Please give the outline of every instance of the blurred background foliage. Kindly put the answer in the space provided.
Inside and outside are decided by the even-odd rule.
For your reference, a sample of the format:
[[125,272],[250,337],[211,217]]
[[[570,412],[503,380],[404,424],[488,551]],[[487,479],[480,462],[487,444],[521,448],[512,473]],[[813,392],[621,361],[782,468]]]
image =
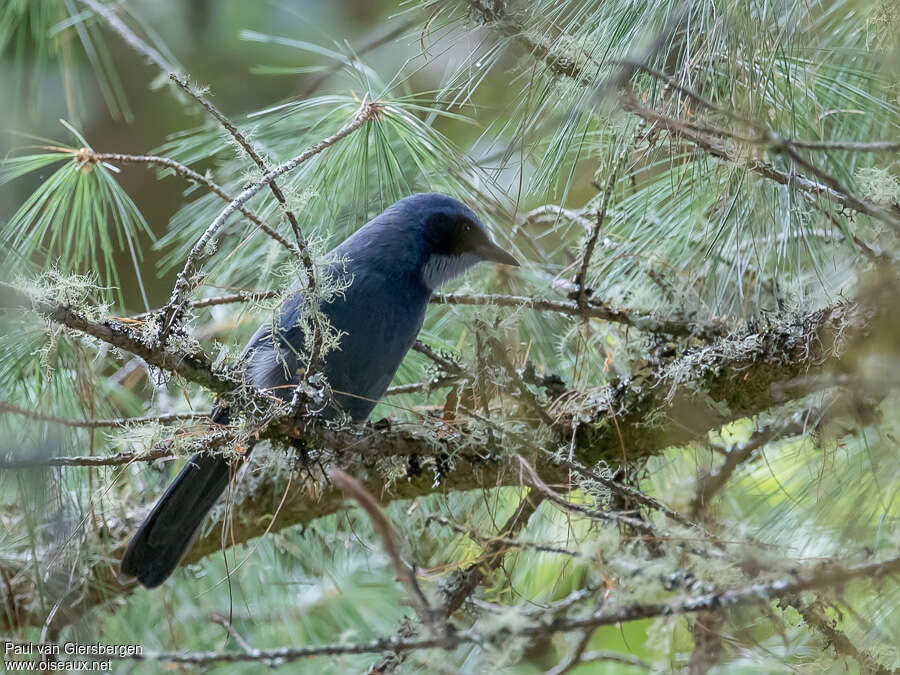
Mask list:
[[[471,272],[453,290],[551,296],[576,273],[585,237],[611,175],[616,175],[600,241],[585,282],[612,305],[660,315],[758,326],[849,298],[872,267],[853,239],[894,252],[897,233],[877,220],[839,208],[747,170],[753,158],[789,173],[796,168],[784,155],[732,139],[726,144],[738,161],[720,161],[698,146],[668,136],[618,107],[614,60],[641,57],[710,100],[784,136],[813,140],[896,141],[900,127],[899,11],[895,0],[632,2],[278,2],[131,0],[114,4],[119,15],[170,62],[179,64],[247,134],[272,164],[288,159],[341,127],[365,96],[383,103],[382,117],[285,177],[281,184],[315,252],[323,253],[399,197],[421,189],[448,192],[471,204],[524,266],[513,275],[502,269]],[[259,175],[217,125],[76,0],[5,0],[0,8],[0,153],[0,225],[5,282],[48,273],[92,275],[76,300],[106,304],[120,317],[163,305],[187,252],[225,203],[167,171],[112,162],[85,167],[72,157],[79,150],[168,156],[208,174],[232,196]],[[254,647],[362,641],[393,632],[407,611],[393,571],[367,518],[353,508],[305,526],[287,529],[187,567],[156,592],[137,591],[71,624],[60,638],[142,644],[148,649],[219,649],[228,639],[221,616]],[[898,549],[897,401],[894,381],[863,414],[843,415],[824,429],[768,444],[757,461],[742,466],[718,498],[715,519],[722,538],[763,542],[761,567]],[[486,606],[476,625],[515,625],[517,613],[549,605],[584,587],[621,604],[745,580],[732,563],[696,557],[655,559],[612,527],[571,517],[544,504],[525,530],[527,540],[564,545],[582,557],[514,550],[478,597]],[[139,367],[128,371],[118,353],[51,332],[37,316],[3,314],[0,350],[0,399],[21,407],[79,420],[206,408],[209,396],[175,382],[155,389]],[[0,473],[0,563],[14,565],[45,544],[65,540],[58,554],[74,572],[106,561],[80,533],[156,497],[182,462],[151,466]],[[492,327],[521,363],[527,358],[575,386],[594,388],[639,372],[657,342],[614,325],[526,310],[432,306],[421,338],[474,364],[474,321]],[[522,490],[508,488],[399,501],[386,509],[427,584],[434,586],[481,554],[473,540],[426,519],[439,513],[478,532],[493,533],[515,507]],[[772,605],[729,613],[721,672],[840,672],[857,666],[832,650],[791,608]],[[283,289],[295,274],[285,250],[246,221],[234,219],[204,270],[203,298],[240,289]],[[109,430],[72,430],[6,415],[0,419],[7,457],[144,449],[173,432],[158,426]],[[678,510],[688,509],[698,474],[721,461],[712,446],[739,443],[785,410],[712,432],[709,443],[672,448],[631,472],[640,488]],[[891,582],[831,596],[829,617],[866,653],[888,667],[900,667],[900,592]],[[578,636],[558,636],[539,644],[512,640],[504,648],[460,647],[451,655],[413,654],[402,668],[427,672],[543,672],[563,660]],[[589,646],[632,655],[662,672],[685,668],[693,645],[689,618],[670,617],[597,630]],[[889,207],[900,197],[897,154],[831,151],[814,155],[815,163],[853,192]],[[237,351],[268,308],[251,304],[198,309],[189,325],[211,354]],[[651,75],[637,71],[631,79],[640,104],[701,124],[730,123]],[[414,424],[421,412],[444,404],[443,392],[390,397],[373,413]],[[303,661],[303,673],[364,670],[371,655]],[[426,358],[411,352],[395,383],[421,382],[430,372]],[[868,356],[863,373],[897,379],[895,357]],[[278,223],[280,206],[263,191],[250,204],[266,223]],[[576,668],[579,673],[643,672],[645,667],[601,661]],[[48,611],[56,591],[37,570],[34,583]],[[607,503],[609,495],[585,485],[574,494],[590,503]],[[828,388],[790,408],[828,407]],[[571,212],[525,216],[544,204],[561,205]],[[223,672],[257,672],[258,664],[219,666]],[[124,664],[120,671],[155,672],[158,666]],[[23,639],[42,636],[37,627],[20,629]]]

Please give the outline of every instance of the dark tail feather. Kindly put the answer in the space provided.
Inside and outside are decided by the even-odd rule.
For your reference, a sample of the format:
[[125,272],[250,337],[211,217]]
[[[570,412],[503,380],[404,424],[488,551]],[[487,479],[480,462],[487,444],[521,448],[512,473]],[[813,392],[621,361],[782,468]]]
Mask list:
[[189,461],[162,496],[131,541],[122,559],[119,578],[123,584],[136,579],[147,588],[159,587],[174,570],[187,549],[204,518],[228,485],[230,472],[230,460],[220,455],[197,454]]

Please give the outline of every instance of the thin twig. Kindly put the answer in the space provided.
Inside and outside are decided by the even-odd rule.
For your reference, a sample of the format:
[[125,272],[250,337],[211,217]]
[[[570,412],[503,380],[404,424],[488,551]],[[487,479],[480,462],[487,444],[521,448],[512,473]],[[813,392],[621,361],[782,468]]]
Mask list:
[[416,579],[415,570],[405,563],[399,554],[396,537],[394,530],[382,511],[377,501],[361,482],[339,469],[334,468],[330,473],[330,477],[343,493],[355,499],[370,518],[374,529],[381,539],[384,547],[401,582],[407,590],[413,607],[425,625],[433,626],[435,616]]
[[[478,562],[472,564],[455,580],[444,589],[445,601],[441,614],[448,618],[458,610],[474,591],[487,578],[488,574],[499,568],[504,557],[505,545],[496,539],[486,546]],[[501,539],[514,538],[527,524],[545,498],[541,493],[529,488],[525,493],[513,513],[499,530],[498,535]]]
[[806,420],[798,415],[786,420],[779,424],[771,425],[758,431],[747,441],[732,446],[727,452],[725,462],[720,466],[699,479],[696,494],[691,503],[690,509],[691,517],[695,519],[702,515],[703,511],[712,498],[725,484],[737,468],[751,457],[756,450],[773,440],[780,437],[802,433],[807,427]]
[[[89,150],[88,160],[98,162],[109,162],[113,164],[143,164],[161,166],[171,169],[188,180],[204,186],[227,203],[233,202],[233,197],[226,193],[223,188],[205,176],[170,158],[151,155],[132,155],[106,152],[100,153]],[[242,205],[237,210],[268,235],[290,251],[295,252],[294,247],[277,232],[261,221],[261,219]]]
[[[234,627],[228,617],[214,612],[209,618],[213,622],[223,627],[226,631],[248,655],[254,655],[258,650],[252,647]],[[271,662],[270,665],[274,665],[275,662]]]
[[518,637],[530,638],[617,624],[651,618],[695,613],[699,611],[764,603],[776,598],[816,588],[835,586],[853,579],[863,578],[874,580],[900,572],[900,558],[895,557],[881,562],[869,562],[848,566],[835,563],[797,571],[788,576],[736,588],[720,589],[697,596],[673,600],[668,602],[630,605],[611,611],[602,611],[589,616],[571,619],[550,619],[510,631],[506,630],[495,636],[468,630],[422,639],[404,639],[393,636],[383,637],[364,643],[281,648],[262,650],[251,656],[246,652],[144,652],[123,657],[128,660],[157,661],[199,665],[224,662],[242,662],[272,660],[291,661],[319,656],[347,655],[389,651],[399,653],[435,648],[451,650],[468,643],[490,643],[493,639],[506,641]]
[[467,374],[463,368],[451,359],[444,356],[428,345],[417,339],[412,346],[412,350],[419,352],[431,360],[441,368],[448,374],[455,377],[465,377]]
[[493,335],[488,335],[486,340],[492,351],[496,360],[503,368],[516,387],[521,398],[532,411],[537,414],[541,421],[548,426],[554,426],[555,421],[546,410],[518,373],[507,355],[504,345]]
[[587,305],[582,311],[577,302],[554,300],[540,297],[493,294],[459,294],[437,293],[431,297],[431,302],[437,304],[472,305],[493,305],[516,308],[525,307],[537,311],[551,311],[570,316],[586,316],[633,327],[644,331],[678,336],[697,335],[713,337],[724,333],[726,326],[721,322],[686,321],[677,319],[657,318],[652,315],[630,310],[612,308],[598,298],[587,298]]
[[876,141],[864,142],[842,141],[816,141],[796,139],[789,138],[783,141],[794,148],[815,151],[835,151],[858,152],[895,152],[900,150],[900,141]]
[[661,532],[643,520],[624,515],[614,511],[609,511],[585,507],[562,498],[560,494],[551,489],[539,476],[535,470],[525,458],[520,455],[515,455],[528,477],[527,482],[550,501],[565,510],[578,513],[593,519],[617,523],[628,526],[656,540],[663,540],[671,538],[667,533]]
[[180,421],[208,419],[209,412],[168,413],[157,415],[138,417],[127,417],[106,419],[78,420],[43,414],[15,406],[6,402],[0,402],[0,413],[13,413],[27,418],[34,421],[50,423],[75,428],[92,428],[115,427],[153,423],[162,424],[169,424]]
[[[165,441],[159,446],[145,452],[121,453],[102,455],[78,456],[32,457],[20,459],[0,460],[0,469],[14,469],[18,470],[42,467],[100,467],[121,466],[139,462],[151,463],[160,460],[166,460],[176,457],[174,441]],[[226,444],[235,438],[234,433],[223,429],[210,432],[196,441],[205,451],[211,451]]]
[[44,467],[91,467],[120,466],[140,462],[152,463],[158,460],[174,458],[171,448],[165,448],[136,453],[119,453],[103,455],[80,456],[36,457],[8,460],[0,460],[0,470],[17,470]]
[[582,657],[595,631],[594,629],[586,629],[582,635],[571,654],[563,661],[558,664],[553,668],[547,671],[546,675],[564,675],[582,663]]
[[625,497],[662,513],[672,520],[686,527],[693,528],[698,526],[687,518],[671,508],[637,489],[624,483],[605,477],[594,471],[589,469],[574,461],[556,458],[558,463],[584,476],[600,483],[605,487]]
[[[513,308],[525,307],[534,311],[546,311],[559,313],[568,316],[587,316],[635,328],[643,331],[678,336],[694,335],[709,338],[724,335],[728,325],[720,321],[683,320],[672,318],[659,318],[636,310],[612,308],[600,299],[588,297],[586,310],[582,311],[576,302],[550,299],[537,296],[494,294],[436,293],[429,298],[432,304],[475,306],[490,305]],[[249,290],[233,294],[186,302],[185,306],[193,309],[227,304],[258,301],[277,297],[283,292],[276,290]],[[445,359],[435,360],[436,351],[417,341],[412,348],[435,361],[449,373],[451,368],[459,368]],[[134,320],[144,319],[162,309],[156,309],[148,312],[130,316]],[[569,281],[569,287],[576,289]]]
[[[190,85],[187,79],[170,72],[169,79],[179,86],[183,91],[193,98],[216,120],[223,126],[261,171],[266,173],[271,169],[249,141],[235,125],[207,98]],[[315,269],[309,253],[307,244],[299,227],[295,214],[288,208],[286,198],[276,182],[272,179],[269,183],[270,190],[281,205],[294,233],[296,241],[296,250],[291,247],[294,252],[299,254],[304,267],[307,278],[307,288],[309,292],[315,293]]]
[[529,549],[540,552],[563,555],[578,558],[588,557],[582,553],[558,546],[523,540],[517,538],[479,533],[468,527],[456,523],[445,517],[431,514],[427,517],[426,524],[436,523],[446,526],[458,533],[466,536],[483,545],[489,545],[500,544],[509,548]]
[[159,51],[149,45],[135,34],[117,15],[111,7],[96,0],[79,0],[96,14],[103,18],[111,29],[115,32],[130,46],[136,51],[144,56],[161,70],[167,73],[174,72],[179,69],[162,56]]
[[259,181],[245,189],[222,210],[194,245],[187,258],[183,269],[178,275],[168,303],[161,312],[160,327],[157,336],[157,343],[163,346],[170,332],[174,327],[176,319],[182,310],[186,295],[193,289],[194,277],[201,262],[208,254],[207,247],[232,214],[274,179],[294,169],[350,134],[376,115],[381,108],[375,103],[364,102],[352,119],[337,132],[309,148],[299,155],[279,165],[265,174]]
[[627,156],[628,145],[625,145],[616,159],[603,194],[601,205],[596,214],[594,223],[586,243],[580,267],[575,279],[578,289],[575,299],[580,310],[587,319],[587,311],[588,307],[587,298],[589,293],[586,287],[587,275],[593,253],[595,248],[608,210],[619,171]]

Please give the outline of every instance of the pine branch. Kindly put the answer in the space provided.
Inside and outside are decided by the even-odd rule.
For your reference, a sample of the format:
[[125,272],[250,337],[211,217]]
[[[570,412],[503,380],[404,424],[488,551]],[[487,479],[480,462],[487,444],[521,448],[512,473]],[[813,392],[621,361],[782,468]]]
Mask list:
[[575,619],[552,619],[510,631],[502,631],[496,635],[482,634],[472,629],[426,639],[406,639],[394,637],[382,637],[366,643],[329,645],[232,652],[147,652],[126,657],[138,661],[163,661],[182,664],[201,665],[216,663],[262,661],[288,662],[313,657],[384,652],[407,653],[412,651],[436,648],[451,650],[465,644],[488,644],[518,637],[531,638],[619,624],[649,618],[689,614],[728,607],[754,605],[807,590],[840,585],[855,579],[875,580],[900,573],[900,557],[879,562],[865,562],[853,565],[835,563],[799,570],[792,575],[737,588],[719,589],[702,595],[660,603],[630,605],[611,611],[603,611],[587,617]]
[[[812,149],[813,143],[798,141],[795,145],[769,129],[755,140],[773,152],[785,154],[819,178],[821,183],[794,172],[787,174],[776,169],[767,163],[754,159],[748,161],[738,159],[725,146],[686,123],[641,106],[626,88],[626,93],[619,101],[621,107],[649,122],[653,122],[675,135],[685,138],[712,155],[736,165],[743,166],[766,178],[814,196],[822,196],[841,205],[864,213],[900,231],[900,215],[894,210],[884,208],[870,200],[857,197],[843,187],[834,177],[798,156],[794,148]],[[503,35],[517,39],[538,59],[546,63],[556,75],[568,78],[582,85],[587,85],[593,80],[582,64],[560,54],[552,47],[530,43],[525,35],[528,31],[508,17],[498,5],[490,7],[479,0],[467,0],[473,10],[486,24],[495,28]],[[627,83],[633,73],[640,70],[671,80],[648,66],[650,58],[644,57],[616,60],[596,65],[598,70],[604,65],[619,63],[624,68],[618,76],[611,78],[611,83],[627,87]],[[653,42],[658,47],[661,43],[660,38],[670,33],[683,15],[684,5]],[[691,92],[690,96],[708,107],[721,111],[719,107],[695,92]],[[729,115],[748,122],[755,128],[764,128],[729,110]],[[890,151],[895,143],[890,141],[879,145],[876,149]],[[755,139],[740,137],[747,141]],[[676,84],[681,91],[686,89]]]
[[[728,326],[720,321],[685,320],[674,318],[657,317],[640,311],[611,307],[599,298],[587,297],[587,307],[582,311],[575,302],[550,299],[538,296],[494,294],[434,293],[429,301],[433,304],[476,306],[490,305],[513,308],[525,307],[534,311],[546,311],[574,317],[586,316],[635,328],[647,332],[678,336],[695,336],[711,339],[725,334]],[[248,290],[239,293],[186,302],[185,306],[193,309],[235,303],[252,302],[277,297],[281,291]],[[134,315],[130,319],[142,319],[161,310],[151,310],[150,312]]]
[[[770,163],[754,158],[740,158],[721,141],[722,130],[687,123],[641,105],[632,97],[625,97],[622,107],[677,137],[687,140],[711,155],[734,165],[743,167],[763,177],[782,185],[794,188],[812,197],[823,197],[845,208],[854,209],[883,222],[900,232],[900,217],[892,210],[882,207],[867,199],[857,197],[845,188],[832,176],[799,156],[789,143],[773,132],[768,132],[765,140],[755,140],[757,144],[777,154],[785,154],[798,165],[808,170],[823,182],[817,182],[797,172],[786,173],[777,169]],[[740,137],[740,141],[751,142],[755,139]]]
[[349,135],[378,114],[381,107],[376,103],[364,102],[352,119],[337,132],[309,148],[299,155],[279,165],[265,174],[259,181],[245,189],[224,208],[197,241],[187,257],[183,269],[178,275],[168,303],[161,312],[157,342],[162,345],[175,325],[177,318],[183,310],[186,295],[193,289],[195,282],[194,278],[200,264],[207,255],[207,247],[227,221],[230,215],[244,205],[247,201],[277,178],[299,166]]
[[78,311],[62,306],[45,306],[35,308],[52,321],[100,340],[106,343],[129,352],[139,357],[151,365],[174,373],[218,393],[226,393],[235,389],[235,383],[221,374],[214,371],[211,362],[206,355],[201,352],[191,354],[175,353],[162,349],[150,347],[126,325],[114,319],[109,319],[102,322],[91,321]]
[[[261,171],[268,173],[270,168],[248,140],[238,129],[208,98],[197,91],[188,83],[187,79],[179,76],[174,73],[169,73],[169,79],[174,82],[186,93],[193,98],[216,120],[220,123],[246,153]],[[295,215],[287,206],[286,197],[273,179],[269,184],[270,189],[277,200],[281,205],[292,228],[296,241],[296,252],[292,247],[288,247],[300,255],[307,277],[307,287],[311,293],[315,294],[315,269],[309,253],[307,244],[301,232]],[[234,201],[228,198],[228,202]]]
[[829,618],[821,601],[817,600],[810,603],[804,602],[799,597],[782,599],[782,602],[795,608],[808,626],[819,631],[824,637],[837,654],[845,655],[855,660],[864,672],[874,675],[895,675],[898,670],[885,667],[870,655],[858,649],[846,635],[836,627],[835,622]]
[[365,488],[361,482],[337,468],[332,472],[330,477],[345,494],[356,500],[372,521],[375,531],[380,537],[398,577],[406,588],[412,605],[422,622],[431,627],[435,627],[435,615],[417,581],[415,570],[404,562],[399,553],[396,535],[393,528],[381,510],[375,497]]
[[[151,155],[132,155],[116,153],[98,153],[83,147],[78,153],[87,153],[87,162],[107,162],[113,164],[140,164],[160,166],[171,169],[188,180],[204,187],[227,203],[233,202],[233,197],[227,194],[222,187],[211,180],[186,166],[170,158]],[[240,206],[236,209],[270,237],[292,252],[294,252],[293,246],[274,230],[264,223],[244,206]]]
[[[756,414],[779,402],[770,385],[826,370],[846,352],[846,342],[864,333],[883,305],[880,295],[866,296],[871,307],[847,303],[778,324],[756,334],[737,334],[686,352],[679,360],[655,373],[590,391],[594,409],[578,408],[579,426],[571,429],[572,417],[562,408],[546,453],[539,453],[531,465],[546,485],[568,481],[568,468],[549,459],[560,443],[571,444],[575,461],[589,465],[604,460],[619,464],[624,443],[630,463],[707,435],[708,430],[736,418]],[[338,463],[346,473],[365,477],[363,484],[382,503],[440,492],[522,484],[523,477],[515,451],[534,456],[534,437],[508,433],[501,439],[505,453],[476,444],[459,421],[450,438],[444,426],[386,430],[364,427],[340,431],[280,417],[270,423],[261,437],[277,439],[300,438],[308,448],[331,449],[321,459]],[[222,538],[220,521],[190,549],[184,562],[193,562],[221,549],[224,540],[230,547],[262,534],[269,524],[258,515],[271,512],[271,505],[283,497],[283,486],[262,476],[232,514],[227,540]],[[224,391],[235,385],[200,367],[196,357],[184,357],[173,363],[165,352],[150,349],[115,324],[93,324],[68,310],[48,308],[46,314],[67,325],[71,324],[122,348],[132,348],[150,363],[175,370]],[[324,485],[314,500],[304,490],[288,494],[271,531],[334,513],[344,503],[339,489]],[[115,594],[115,579],[102,577],[107,571],[97,568],[100,578],[77,579],[69,600],[62,599],[55,621],[67,621]],[[409,462],[407,480],[384,479],[376,466],[381,457],[432,457],[441,479],[436,482],[431,471],[421,471],[421,459]],[[29,609],[31,620],[45,621],[26,594],[21,604]],[[453,456],[454,471],[441,470],[440,456]],[[136,512],[123,526],[128,531],[144,514]],[[793,388],[789,395],[804,396],[803,388]],[[0,614],[0,632],[10,629]],[[122,549],[114,548],[108,556],[118,558]]]
[[93,428],[116,427],[154,423],[159,424],[170,424],[181,421],[209,419],[209,411],[200,412],[174,413],[137,417],[127,417],[107,419],[98,419],[78,420],[43,414],[15,406],[6,402],[0,402],[0,413],[12,413],[37,422],[47,423],[76,428]]
[[121,20],[110,6],[97,0],[78,0],[83,4],[90,8],[93,12],[104,19],[109,27],[115,32],[133,49],[165,73],[177,72],[178,68],[164,57],[154,48],[140,38]]

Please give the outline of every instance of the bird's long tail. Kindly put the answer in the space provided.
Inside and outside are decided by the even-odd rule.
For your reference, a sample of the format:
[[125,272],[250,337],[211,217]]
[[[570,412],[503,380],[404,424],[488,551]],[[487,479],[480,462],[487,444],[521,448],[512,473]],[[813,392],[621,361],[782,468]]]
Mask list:
[[129,583],[135,579],[147,588],[159,587],[174,570],[191,543],[198,529],[206,515],[227,487],[231,471],[229,458],[219,455],[197,454],[187,463],[156,504],[131,541],[122,559],[119,578],[121,583]]

